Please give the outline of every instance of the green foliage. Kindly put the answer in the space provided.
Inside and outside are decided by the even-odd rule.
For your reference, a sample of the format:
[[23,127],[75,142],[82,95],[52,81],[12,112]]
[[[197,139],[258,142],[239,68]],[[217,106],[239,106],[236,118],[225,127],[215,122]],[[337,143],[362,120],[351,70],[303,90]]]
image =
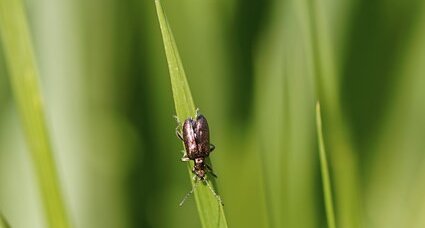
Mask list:
[[43,101],[39,87],[38,70],[36,66],[36,62],[31,42],[32,42],[27,23],[23,5],[20,0],[11,1],[7,0],[0,0],[0,31],[7,62],[12,89],[26,135],[39,184],[41,194],[48,223],[50,227],[67,227],[69,226],[61,194],[50,143],[50,138],[46,126],[44,112]]
[[[156,0],[155,2],[157,10],[158,18],[160,24],[170,75],[175,107],[178,119],[183,120],[195,115],[195,108],[189,87],[177,47],[168,22],[163,11],[160,1]],[[222,205],[217,200],[212,193],[210,189],[203,183],[196,188],[194,193],[197,204],[199,216],[203,227],[227,227],[227,224]],[[190,161],[188,165],[189,176],[193,187],[195,186],[195,182],[192,177],[193,175],[192,171],[193,165]],[[211,186],[212,184],[211,180],[207,180]]]
[[10,226],[5,219],[1,213],[0,214],[0,228],[10,228]]
[[323,188],[327,219],[328,227],[331,228],[335,228],[335,216],[333,206],[332,192],[331,187],[331,183],[328,164],[326,156],[325,147],[323,137],[322,122],[321,117],[320,104],[321,103],[317,102],[316,107],[316,115],[317,133],[319,149],[320,161],[322,180]]
[[[33,1],[1,0],[0,94],[0,209],[7,214],[7,221],[17,227],[45,227],[43,205],[53,201],[62,206],[61,197],[34,189],[36,185],[42,186],[40,167],[53,177],[54,186],[59,178],[76,227],[185,227],[216,226],[217,218],[233,227],[334,227],[348,228],[367,227],[425,227],[425,164],[423,149],[425,145],[425,76],[425,5],[423,0],[396,1],[282,0],[161,0],[172,26],[174,37],[158,2],[126,0],[87,0]],[[211,156],[218,179],[217,187],[226,205],[222,208],[206,186],[200,185],[195,194],[181,208],[177,204],[189,190],[188,175],[192,165],[180,162],[182,146],[174,134],[175,122],[171,115],[176,114],[181,121],[193,115],[197,106],[208,117],[212,142],[218,147]],[[36,165],[46,158],[46,164],[54,163],[43,153],[34,153],[35,145],[57,156],[58,173],[47,171],[51,165]],[[23,10],[14,10],[16,3],[28,13],[28,31],[22,34]],[[319,130],[315,103],[320,100],[323,129]],[[26,156],[22,133],[27,134],[32,156]],[[59,208],[53,217],[60,220],[64,212]],[[21,132],[17,114],[21,116],[25,131]],[[33,76],[18,79],[17,74]],[[318,141],[327,151],[318,149]],[[179,57],[184,60],[186,75]]]

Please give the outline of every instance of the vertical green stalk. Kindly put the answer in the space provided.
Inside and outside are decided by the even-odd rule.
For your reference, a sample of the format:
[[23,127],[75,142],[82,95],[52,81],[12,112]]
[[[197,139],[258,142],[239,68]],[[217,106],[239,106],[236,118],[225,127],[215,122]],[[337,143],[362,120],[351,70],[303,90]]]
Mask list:
[[331,185],[328,166],[326,155],[324,142],[323,137],[322,124],[321,117],[320,104],[321,103],[317,102],[316,107],[316,115],[317,133],[319,148],[319,152],[321,169],[323,188],[325,203],[327,219],[328,227],[331,228],[335,228],[335,220],[333,204],[332,195]]
[[[168,64],[174,100],[177,116],[180,121],[184,120],[191,116],[195,116],[195,107],[189,86],[178,51],[172,32],[162,8],[160,1],[156,0],[155,3],[160,26]],[[203,227],[215,227],[213,228],[228,227],[224,213],[223,206],[220,204],[206,184],[199,184],[194,193],[198,211],[200,218]],[[189,175],[192,181],[192,162],[188,162],[188,167]],[[214,186],[211,180],[207,180],[210,186]],[[195,182],[191,181],[193,188]]]
[[334,181],[338,194],[334,196],[337,197],[338,221],[340,227],[349,228],[361,227],[362,225],[360,198],[358,156],[352,143],[349,129],[342,111],[339,86],[340,74],[337,67],[336,51],[331,38],[331,30],[329,22],[327,18],[330,12],[326,7],[326,1],[322,0],[305,0],[308,19],[310,34],[310,40],[313,51],[314,70],[318,94],[322,103],[326,103],[328,112],[327,118],[333,121],[329,121],[329,130],[332,134],[329,135],[329,147],[338,152],[333,154],[331,161],[335,170]]
[[53,228],[60,228],[69,227],[69,224],[61,194],[56,171],[43,111],[43,102],[39,87],[38,76],[38,72],[31,42],[31,38],[23,5],[21,0],[0,0],[0,31],[6,57],[12,89],[22,121],[23,126],[25,130],[27,142],[30,149],[38,180],[48,224]]

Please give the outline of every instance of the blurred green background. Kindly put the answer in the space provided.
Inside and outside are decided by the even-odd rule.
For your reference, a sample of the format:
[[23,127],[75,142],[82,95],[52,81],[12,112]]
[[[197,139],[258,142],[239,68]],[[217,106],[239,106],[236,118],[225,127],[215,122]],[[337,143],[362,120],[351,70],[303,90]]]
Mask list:
[[[425,227],[425,2],[421,0],[398,1],[304,0],[162,0],[163,5],[176,40],[196,105],[209,120],[212,141],[217,147],[212,156],[220,194],[224,201],[227,220],[230,227],[327,227],[317,147],[314,109],[316,100],[321,100],[325,142],[329,160],[337,227]],[[40,74],[48,125],[63,193],[72,224],[77,227],[199,227],[200,223],[193,197],[179,209],[178,202],[191,189],[185,163],[180,162],[182,146],[175,134],[174,108],[168,70],[153,0],[26,0],[25,5]],[[37,182],[10,87],[4,53],[0,45],[0,210],[13,227],[46,227]]]

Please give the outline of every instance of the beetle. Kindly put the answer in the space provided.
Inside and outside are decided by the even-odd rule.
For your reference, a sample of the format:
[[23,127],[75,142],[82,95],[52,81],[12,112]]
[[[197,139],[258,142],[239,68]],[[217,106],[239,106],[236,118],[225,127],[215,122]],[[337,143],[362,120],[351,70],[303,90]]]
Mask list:
[[201,180],[205,179],[206,172],[210,172],[214,177],[216,177],[211,168],[205,161],[211,152],[215,149],[214,145],[210,143],[209,125],[206,118],[201,114],[197,112],[195,120],[190,117],[183,122],[182,131],[183,135],[181,135],[177,128],[176,132],[177,136],[184,142],[185,149],[185,153],[181,160],[186,162],[186,161],[194,160],[194,166],[192,172]]
[[[176,133],[177,137],[181,139],[184,143],[185,151],[183,157],[180,159],[185,162],[192,160],[194,161],[194,166],[192,171],[195,175],[194,178],[197,184],[198,180],[202,181],[207,184],[207,185],[222,205],[222,202],[219,196],[212,188],[206,180],[206,174],[210,173],[213,177],[218,178],[213,172],[212,168],[206,163],[206,159],[209,155],[216,147],[210,143],[210,136],[209,127],[207,119],[203,115],[199,113],[199,109],[197,109],[195,118],[190,117],[185,120],[182,127],[176,116],[176,118],[178,125],[176,128]],[[197,185],[188,193],[180,204],[180,207],[189,195],[193,193],[194,189]],[[182,132],[180,134],[180,127]]]

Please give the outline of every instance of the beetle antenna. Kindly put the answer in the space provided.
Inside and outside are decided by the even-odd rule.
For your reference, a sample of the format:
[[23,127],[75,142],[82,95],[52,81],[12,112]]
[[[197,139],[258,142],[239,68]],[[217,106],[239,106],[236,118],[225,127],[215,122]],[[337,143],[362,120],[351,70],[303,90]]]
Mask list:
[[212,187],[208,182],[209,181],[205,180],[204,181],[209,188],[213,194],[217,199],[219,203],[223,206],[225,205],[223,203],[220,196],[216,193]]
[[199,183],[200,182],[196,181],[194,186],[192,187],[191,191],[190,191],[186,194],[182,200],[179,205],[181,207],[189,196],[192,194],[193,194],[194,190],[195,190]]

